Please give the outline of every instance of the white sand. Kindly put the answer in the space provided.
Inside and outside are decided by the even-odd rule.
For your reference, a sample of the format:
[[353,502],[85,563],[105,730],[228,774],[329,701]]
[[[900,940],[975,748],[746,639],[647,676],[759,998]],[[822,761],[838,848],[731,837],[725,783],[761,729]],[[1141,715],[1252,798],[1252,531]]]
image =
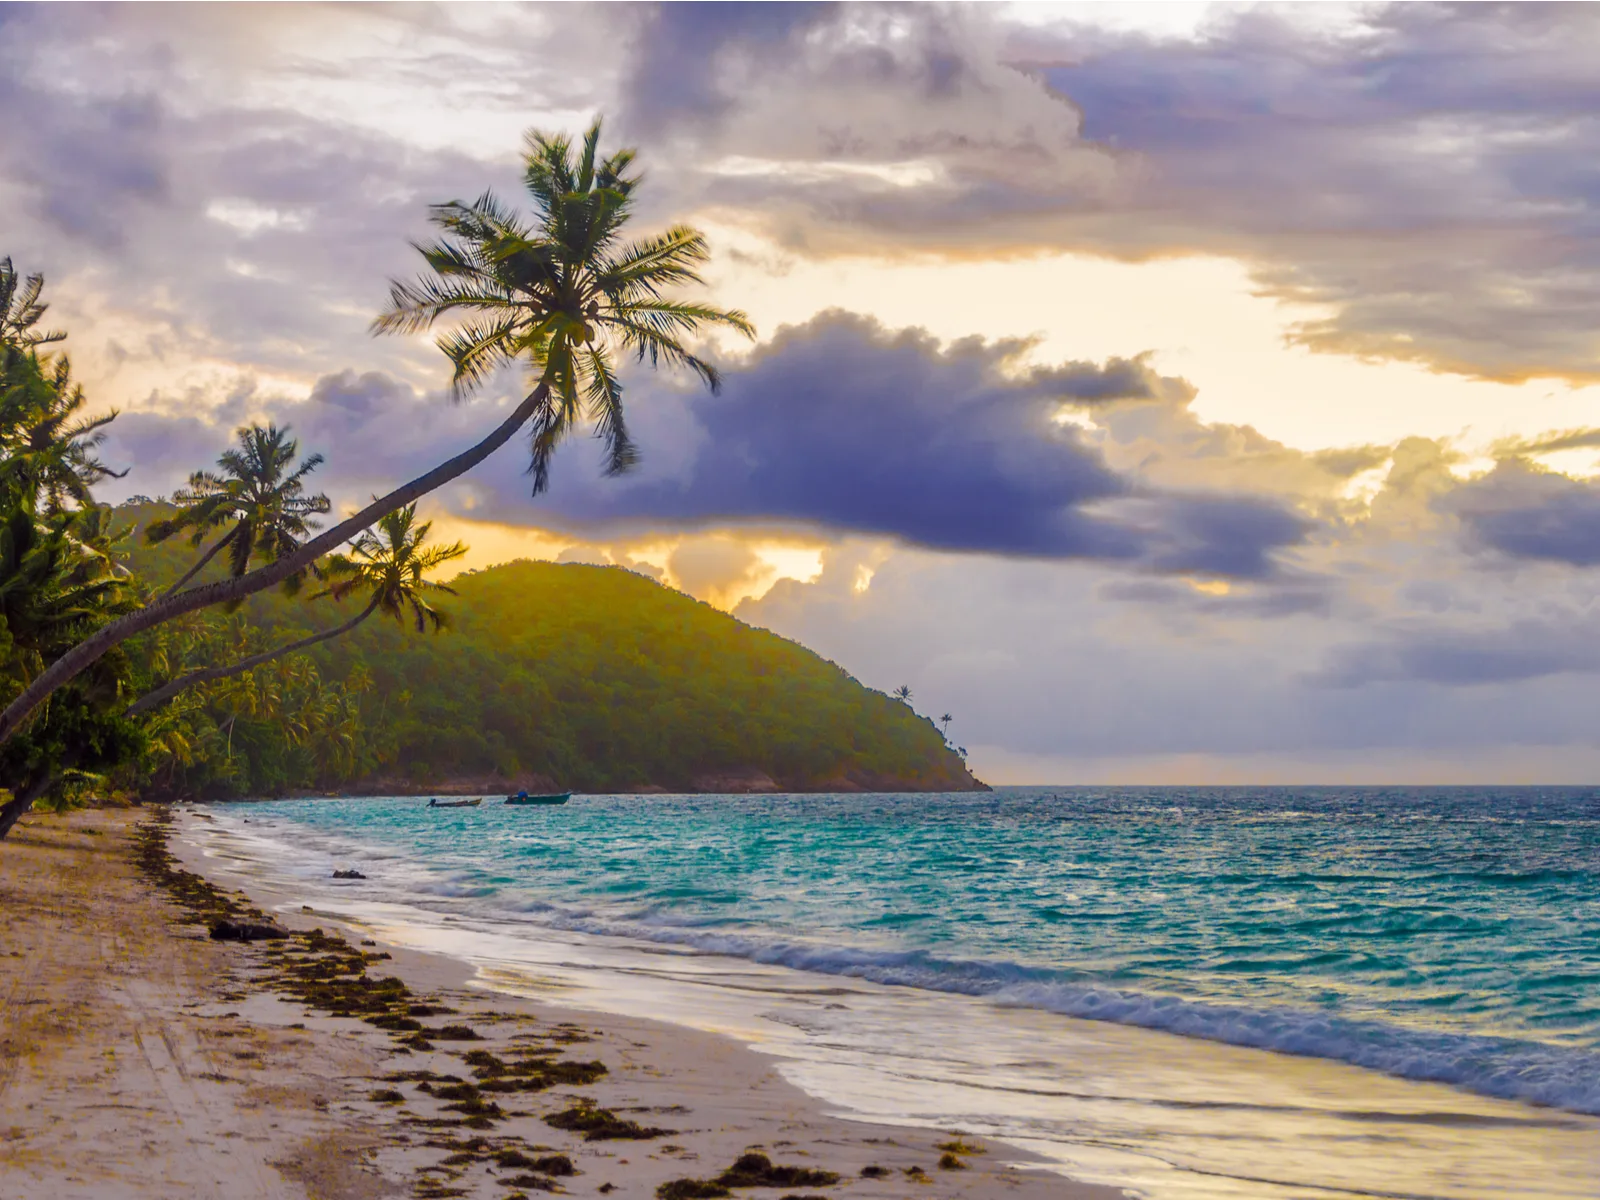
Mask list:
[[[391,1036],[355,1019],[318,1016],[277,997],[260,947],[214,943],[133,870],[128,838],[136,814],[100,812],[61,818],[29,817],[0,849],[0,1200],[138,1197],[348,1200],[433,1193],[507,1199],[507,1179],[522,1172],[479,1161],[434,1170],[451,1153],[427,1142],[475,1137],[475,1130],[428,1130],[407,1120],[449,1118],[443,1102],[383,1076],[418,1069],[468,1078],[459,1052],[583,1036],[563,1049],[568,1059],[602,1061],[610,1072],[594,1085],[494,1096],[508,1116],[481,1137],[569,1155],[578,1173],[555,1181],[566,1194],[649,1198],[668,1179],[714,1176],[748,1148],[759,1147],[777,1163],[836,1171],[838,1184],[734,1192],[774,1200],[789,1194],[882,1200],[919,1197],[1111,1199],[1121,1193],[1068,1180],[1013,1148],[966,1138],[988,1152],[962,1155],[965,1170],[940,1170],[938,1146],[958,1133],[873,1125],[837,1118],[779,1076],[771,1060],[727,1038],[657,1023],[493,995],[468,985],[468,967],[449,958],[392,949],[393,961],[375,966],[458,1011],[430,1022],[468,1023],[486,1040],[400,1055]],[[652,1140],[586,1142],[541,1120],[579,1095],[640,1123],[673,1131]],[[289,924],[335,931],[336,920],[324,913],[292,912]],[[374,1102],[372,1091],[393,1086],[407,1097],[399,1105]],[[882,1178],[862,1178],[866,1166],[885,1168]],[[286,898],[258,895],[262,908]]]

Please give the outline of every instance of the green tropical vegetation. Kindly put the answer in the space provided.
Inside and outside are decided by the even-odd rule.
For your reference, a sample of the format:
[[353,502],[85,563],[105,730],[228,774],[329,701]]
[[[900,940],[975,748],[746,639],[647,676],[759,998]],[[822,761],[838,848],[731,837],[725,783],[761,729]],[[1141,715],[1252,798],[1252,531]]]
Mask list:
[[[187,585],[222,551],[227,548],[229,574],[236,578],[245,575],[253,559],[274,560],[293,551],[318,526],[313,517],[331,511],[327,495],[305,495],[305,478],[325,461],[321,454],[310,455],[291,471],[299,444],[274,425],[241,428],[237,433],[238,447],[226,450],[217,460],[222,474],[202,470],[191,475],[187,486],[172,496],[179,510],[171,517],[151,524],[144,532],[149,541],[158,542],[188,532],[190,547],[198,547],[221,527],[227,527],[165,593],[168,597]],[[307,571],[288,574],[282,585],[291,595],[298,591]]]
[[[8,258],[0,261],[0,700],[10,701],[64,653],[138,605],[137,589],[113,558],[113,539],[106,511],[93,503],[91,487],[114,473],[95,454],[110,416],[84,417],[85,395],[73,381],[68,357],[45,350],[64,336],[39,328],[44,312],[41,277],[21,278]],[[130,663],[118,650],[100,658],[58,690],[26,728],[0,746],[0,836],[68,773],[93,772],[116,766],[139,752],[142,739],[138,726],[121,711]]]
[[[160,665],[170,679],[134,701],[127,711],[131,717],[156,708],[188,688],[230,677],[350,632],[377,612],[401,622],[411,617],[419,634],[431,626],[436,631],[446,627],[448,616],[428,603],[428,592],[452,592],[448,586],[428,579],[426,574],[467,554],[465,545],[426,546],[432,523],[417,523],[414,504],[381,517],[376,530],[366,531],[356,539],[349,554],[333,554],[317,572],[331,583],[313,598],[330,597],[337,601],[364,595],[366,606],[341,623],[259,652],[226,656],[218,663],[215,645],[204,642],[195,647],[209,662],[186,672],[174,670],[175,662],[168,656]],[[145,524],[145,541],[156,543],[165,538],[150,531],[170,528],[165,518]],[[289,588],[285,594],[294,595],[298,588]]]
[[[865,688],[836,665],[791,642],[622,568],[520,561],[458,575],[450,584],[449,625],[442,635],[423,637],[397,622],[372,622],[296,656],[312,664],[323,687],[347,688],[363,720],[359,762],[325,761],[276,741],[237,743],[223,774],[209,755],[169,769],[158,789],[164,794],[218,796],[312,790],[377,791],[491,790],[538,783],[580,790],[740,790],[748,787],[953,789],[974,786],[962,762],[931,721],[882,693]],[[267,592],[251,598],[235,618],[268,645],[300,635],[318,607]],[[158,586],[183,568],[173,548],[128,541],[130,565]],[[232,698],[207,710],[206,722],[268,736]],[[161,518],[156,505],[121,509],[142,524]],[[211,651],[226,659],[238,651],[220,641]]]
[[263,567],[178,590],[103,623],[29,679],[0,712],[0,743],[14,736],[31,713],[55,692],[123,642],[181,616],[217,605],[228,605],[293,578],[382,518],[470,470],[530,424],[533,493],[547,487],[550,458],[559,444],[578,428],[592,425],[608,445],[610,471],[623,471],[638,458],[624,419],[618,357],[629,353],[640,363],[688,368],[713,390],[720,385],[716,367],[688,351],[683,340],[718,324],[753,336],[745,315],[678,298],[676,289],[703,282],[698,270],[710,257],[703,235],[683,225],[634,242],[623,239],[640,181],[631,149],[600,157],[601,123],[596,120],[577,149],[566,135],[530,131],[524,155],[524,184],[533,213],[526,219],[489,192],[471,203],[453,202],[433,207],[432,218],[446,236],[419,248],[428,271],[415,282],[392,284],[390,306],[373,324],[377,333],[411,333],[430,329],[442,320],[459,322],[439,336],[438,344],[453,364],[452,388],[464,398],[502,368],[522,366],[532,389],[497,427],[473,446],[299,545],[282,547]]
[[286,428],[253,425],[171,499],[110,509],[93,489],[118,473],[98,456],[112,412],[91,416],[58,333],[44,329],[43,279],[0,263],[0,839],[34,803],[61,807],[95,794],[220,797],[522,779],[581,789],[963,786],[973,781],[932,723],[860,684],[806,650],[626,571],[522,562],[464,575],[447,586],[431,576],[466,548],[429,545],[415,503],[530,427],[532,492],[546,489],[553,452],[575,430],[592,427],[608,448],[607,470],[623,472],[639,457],[624,419],[620,358],[687,369],[716,390],[719,372],[685,344],[710,326],[753,334],[743,314],[678,298],[709,257],[702,235],[682,225],[640,240],[623,240],[639,181],[630,149],[601,156],[597,121],[579,145],[561,135],[530,133],[523,164],[531,218],[489,195],[432,209],[441,240],[419,248],[427,271],[415,281],[395,284],[374,333],[416,333],[448,322],[438,339],[460,399],[508,367],[525,370],[531,390],[478,444],[321,531],[330,500],[307,489],[322,455],[304,455]]

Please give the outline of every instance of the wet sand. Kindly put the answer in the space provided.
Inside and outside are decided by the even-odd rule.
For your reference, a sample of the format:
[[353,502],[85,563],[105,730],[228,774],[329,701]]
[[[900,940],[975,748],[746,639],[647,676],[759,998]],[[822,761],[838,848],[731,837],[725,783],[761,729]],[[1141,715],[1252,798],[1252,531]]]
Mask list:
[[[371,945],[327,915],[305,910],[281,921],[296,932],[289,942],[212,942],[203,922],[229,906],[244,911],[267,898],[222,895],[175,864],[160,864],[138,836],[149,813],[102,811],[26,819],[0,847],[0,1197],[353,1200],[394,1196],[522,1197],[541,1192],[645,1198],[677,1180],[698,1180],[703,1196],[727,1185],[735,1196],[1111,1200],[1121,1193],[1069,1181],[1010,1147],[949,1131],[923,1131],[840,1120],[778,1075],[770,1060],[727,1038],[648,1021],[516,999],[468,987],[468,968],[448,958]],[[763,1154],[779,1170],[759,1180],[749,1172],[715,1183],[745,1153]]]

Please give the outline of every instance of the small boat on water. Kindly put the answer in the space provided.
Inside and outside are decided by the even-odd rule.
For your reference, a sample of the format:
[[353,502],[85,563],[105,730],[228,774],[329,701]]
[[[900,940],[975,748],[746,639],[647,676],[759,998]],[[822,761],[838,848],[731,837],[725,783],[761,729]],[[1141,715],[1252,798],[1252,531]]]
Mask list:
[[548,805],[563,805],[567,803],[571,796],[570,792],[555,794],[530,794],[524,791],[517,794],[507,796],[505,804],[515,806]]
[[475,798],[456,801],[440,801],[435,797],[428,802],[427,808],[450,808],[479,807],[482,802],[482,798]]

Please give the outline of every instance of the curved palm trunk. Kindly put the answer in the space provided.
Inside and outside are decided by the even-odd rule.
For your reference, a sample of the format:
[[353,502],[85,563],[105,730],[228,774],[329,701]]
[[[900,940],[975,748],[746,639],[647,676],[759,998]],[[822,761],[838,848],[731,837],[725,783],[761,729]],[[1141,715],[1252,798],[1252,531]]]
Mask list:
[[4,840],[23,815],[30,811],[34,802],[45,794],[56,780],[56,774],[50,774],[26,787],[11,800],[0,806],[0,840]]
[[353,629],[369,617],[378,608],[379,598],[375,596],[365,610],[350,620],[336,627],[246,658],[225,666],[201,669],[180,677],[147,693],[132,704],[126,711],[127,716],[135,716],[159,706],[180,692],[192,686],[238,674],[284,655],[339,636]]
[[365,529],[370,523],[447,483],[479,464],[512,437],[546,400],[550,386],[542,381],[490,435],[464,452],[368,505],[358,513],[305,543],[298,550],[245,575],[202,585],[162,599],[145,608],[113,621],[51,664],[0,715],[0,743],[9,739],[39,704],[119,643],[177,616],[217,604],[240,599],[274,586]]
[[182,577],[162,594],[161,599],[165,600],[182,590],[215,556],[239,534],[240,526],[236,526],[209,548],[201,557]]

